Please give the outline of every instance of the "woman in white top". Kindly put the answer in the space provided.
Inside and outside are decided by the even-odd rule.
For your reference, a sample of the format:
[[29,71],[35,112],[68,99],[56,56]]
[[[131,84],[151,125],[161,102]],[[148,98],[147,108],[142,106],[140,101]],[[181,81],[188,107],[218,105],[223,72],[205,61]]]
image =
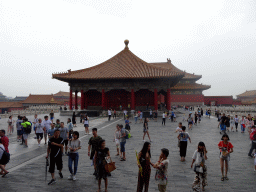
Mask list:
[[117,153],[116,156],[119,156],[120,152],[118,151],[120,151],[119,147],[120,145],[121,131],[119,126],[117,123],[116,128],[114,135],[114,141],[116,144],[117,149]]
[[195,178],[194,179],[193,185],[192,187],[194,191],[200,191],[200,185],[202,182],[202,191],[205,191],[204,187],[207,185],[207,168],[205,164],[205,160],[207,160],[206,152],[207,154],[207,151],[204,142],[199,142],[198,147],[198,148],[194,153],[193,158],[192,156],[193,161],[192,159],[191,169],[192,168],[195,161],[194,171],[196,174]]
[[236,114],[234,120],[236,131],[237,132],[238,132],[237,128],[238,128],[239,119],[237,115]]
[[42,123],[42,120],[40,119],[39,118],[38,123],[35,124],[35,130],[38,143],[39,148],[40,146],[41,140],[43,139],[43,135],[44,131],[43,129],[44,127]]
[[[76,180],[76,176],[77,170],[78,165],[79,155],[77,151],[80,149],[81,149],[81,141],[79,139],[79,133],[76,131],[74,131],[73,134],[73,139],[71,140],[69,140],[68,145],[69,151],[70,149],[69,156],[68,165],[70,173],[71,173],[70,177],[67,178],[70,180]],[[73,173],[72,167],[73,161],[74,163],[74,171]]]
[[8,128],[7,135],[10,134],[14,133],[13,132],[13,125],[14,121],[12,120],[12,116],[10,116],[7,122],[8,124]]
[[86,113],[84,120],[83,124],[84,123],[85,130],[85,134],[89,135],[89,118],[87,114]]

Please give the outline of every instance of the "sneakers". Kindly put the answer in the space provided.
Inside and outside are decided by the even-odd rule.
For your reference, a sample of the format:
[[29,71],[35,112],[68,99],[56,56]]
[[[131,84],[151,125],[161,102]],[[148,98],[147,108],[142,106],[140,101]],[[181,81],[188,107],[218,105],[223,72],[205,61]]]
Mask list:
[[73,181],[77,180],[76,179],[75,174],[73,177]]
[[24,145],[24,148],[28,148],[28,145]]
[[56,183],[56,180],[52,179],[48,184],[49,185]]
[[256,169],[254,169],[254,172],[256,172]]
[[59,171],[59,175],[61,179],[63,178],[63,174],[60,172]]
[[40,143],[39,142],[38,147],[40,147]]
[[70,175],[68,178],[68,180],[73,180],[73,175]]

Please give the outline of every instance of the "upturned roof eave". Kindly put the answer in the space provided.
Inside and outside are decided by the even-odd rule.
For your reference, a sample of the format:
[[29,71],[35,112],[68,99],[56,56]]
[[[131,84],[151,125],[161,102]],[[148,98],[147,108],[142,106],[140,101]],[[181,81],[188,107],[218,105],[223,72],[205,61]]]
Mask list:
[[181,74],[174,75],[170,76],[157,76],[153,77],[155,76],[149,77],[151,76],[147,77],[112,77],[104,78],[106,77],[102,78],[75,78],[63,77],[65,78],[61,77],[53,77],[53,79],[55,79],[66,82],[77,80],[104,80],[109,79],[113,80],[117,79],[115,80],[124,79],[152,79],[169,78],[174,78],[172,79],[178,78],[182,79],[184,76],[185,75],[181,73]]

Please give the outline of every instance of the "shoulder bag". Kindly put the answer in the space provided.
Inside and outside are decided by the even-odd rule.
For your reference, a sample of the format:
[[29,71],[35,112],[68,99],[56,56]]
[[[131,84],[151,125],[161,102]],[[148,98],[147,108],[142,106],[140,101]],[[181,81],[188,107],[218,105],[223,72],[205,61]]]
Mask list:
[[112,161],[111,156],[108,161],[105,157],[106,162],[105,167],[106,172],[109,173],[115,170],[116,169],[115,162]]

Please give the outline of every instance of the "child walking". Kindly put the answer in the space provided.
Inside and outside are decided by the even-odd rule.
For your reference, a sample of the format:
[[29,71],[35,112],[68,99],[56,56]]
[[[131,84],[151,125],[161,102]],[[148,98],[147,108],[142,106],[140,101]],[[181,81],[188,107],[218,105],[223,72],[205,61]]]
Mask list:
[[202,182],[202,191],[205,191],[204,187],[207,185],[207,168],[205,164],[205,160],[207,160],[206,152],[207,154],[207,151],[204,142],[199,142],[197,150],[194,153],[193,158],[192,156],[192,161],[191,168],[192,168],[195,161],[194,171],[196,174],[192,187],[193,191],[197,191],[198,192],[200,191],[200,186]]
[[[226,134],[224,134],[221,139],[222,141],[219,142],[218,147],[220,150],[220,160],[221,170],[222,176],[221,181],[228,180],[229,180],[227,176],[228,168],[228,163],[230,159],[230,153],[234,152],[233,151],[233,146],[229,141],[229,136]],[[225,177],[224,174],[224,165],[225,167]]]

